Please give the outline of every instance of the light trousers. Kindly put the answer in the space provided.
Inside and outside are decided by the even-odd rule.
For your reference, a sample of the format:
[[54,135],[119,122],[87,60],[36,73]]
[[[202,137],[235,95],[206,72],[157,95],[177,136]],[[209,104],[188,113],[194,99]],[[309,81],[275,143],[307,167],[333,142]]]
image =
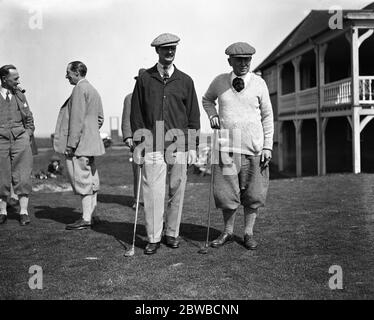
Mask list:
[[80,157],[75,156],[71,157],[66,157],[66,165],[67,171],[74,193],[84,196],[87,195],[92,195],[100,189],[100,182],[98,172],[95,165],[94,157],[90,156],[91,157],[78,156]]
[[166,179],[169,178],[168,193],[168,210],[165,216],[165,234],[174,237],[178,237],[181,219],[184,197],[187,175],[187,164],[185,152],[177,152],[175,158],[175,164],[166,164],[163,153],[159,152],[152,152],[145,155],[145,160],[142,172],[142,178],[143,182],[142,187],[144,200],[145,220],[147,234],[149,242],[154,243],[161,241],[164,218],[164,212],[166,189]]

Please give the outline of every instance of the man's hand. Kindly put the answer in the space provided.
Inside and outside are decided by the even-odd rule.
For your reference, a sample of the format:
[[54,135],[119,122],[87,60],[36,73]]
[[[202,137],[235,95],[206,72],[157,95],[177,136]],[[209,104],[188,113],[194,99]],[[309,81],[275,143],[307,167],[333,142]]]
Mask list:
[[220,129],[220,123],[219,116],[215,115],[217,116],[213,116],[210,120],[210,124],[212,129]]
[[188,165],[195,164],[197,160],[197,155],[196,150],[189,150],[187,153],[187,163]]
[[70,158],[74,156],[75,148],[70,147],[66,147],[65,152],[64,151],[65,156],[69,157]]
[[143,149],[139,148],[134,148],[133,146],[132,153],[133,151],[132,158],[133,156],[133,161],[138,165],[143,166],[144,160],[144,156],[142,155],[143,151]]
[[271,150],[263,149],[261,156],[261,166],[264,168],[266,168],[269,164],[272,157],[272,152]]
[[133,139],[131,137],[127,137],[129,138],[126,138],[124,142],[125,142],[125,145],[129,147],[132,153],[134,148]]

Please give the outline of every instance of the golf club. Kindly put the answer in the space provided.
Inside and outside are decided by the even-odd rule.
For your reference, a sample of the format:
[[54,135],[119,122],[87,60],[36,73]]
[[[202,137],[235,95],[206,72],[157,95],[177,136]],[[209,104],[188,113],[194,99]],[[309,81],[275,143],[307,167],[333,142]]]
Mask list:
[[124,255],[125,257],[129,257],[134,256],[135,252],[135,246],[136,228],[138,215],[139,209],[140,193],[142,174],[142,165],[139,165],[138,174],[138,178],[137,185],[138,183],[137,194],[136,205],[135,220],[133,234],[132,245],[130,249],[126,251]]
[[209,191],[208,210],[208,218],[207,227],[206,240],[204,246],[199,249],[198,253],[203,254],[208,254],[209,240],[210,223],[211,217],[211,199],[213,191],[214,176],[213,174],[214,156],[216,145],[217,140],[216,137],[217,133],[217,129],[214,129],[213,136],[213,140],[211,154],[211,175]]

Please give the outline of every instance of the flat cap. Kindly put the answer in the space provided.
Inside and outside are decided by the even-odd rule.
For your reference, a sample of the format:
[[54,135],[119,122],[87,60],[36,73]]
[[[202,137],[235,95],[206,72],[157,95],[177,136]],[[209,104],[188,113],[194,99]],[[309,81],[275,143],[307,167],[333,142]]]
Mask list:
[[180,40],[181,39],[177,36],[169,33],[163,33],[157,37],[152,41],[151,46],[155,47],[166,46],[173,46],[177,45]]
[[230,45],[230,46],[226,48],[225,53],[226,54],[233,57],[248,57],[254,54],[255,54],[256,51],[254,47],[245,42],[237,42]]

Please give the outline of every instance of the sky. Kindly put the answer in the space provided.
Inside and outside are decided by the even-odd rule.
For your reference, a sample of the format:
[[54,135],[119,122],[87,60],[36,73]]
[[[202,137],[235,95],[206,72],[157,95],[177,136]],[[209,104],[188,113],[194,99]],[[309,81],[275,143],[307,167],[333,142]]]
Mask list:
[[[99,92],[102,98],[105,117],[103,132],[109,132],[111,116],[121,118],[124,97],[133,90],[138,69],[152,67],[157,61],[158,56],[150,43],[161,33],[168,32],[178,35],[181,39],[176,51],[175,66],[190,75],[194,81],[200,106],[202,131],[209,131],[209,123],[201,105],[201,98],[211,82],[218,74],[231,71],[224,51],[231,43],[242,41],[250,43],[257,51],[252,60],[252,69],[259,65],[271,52],[297,25],[312,9],[325,10],[338,6],[344,9],[359,9],[371,3],[371,0],[237,0],[0,0],[0,65],[15,64],[20,74],[21,86],[27,90],[26,95],[34,115],[36,128],[35,135],[39,137],[50,136],[54,131],[58,113],[61,106],[71,93],[72,87],[65,78],[67,63],[76,60],[84,61],[88,68],[87,78]],[[112,124],[116,129],[116,120]]]

